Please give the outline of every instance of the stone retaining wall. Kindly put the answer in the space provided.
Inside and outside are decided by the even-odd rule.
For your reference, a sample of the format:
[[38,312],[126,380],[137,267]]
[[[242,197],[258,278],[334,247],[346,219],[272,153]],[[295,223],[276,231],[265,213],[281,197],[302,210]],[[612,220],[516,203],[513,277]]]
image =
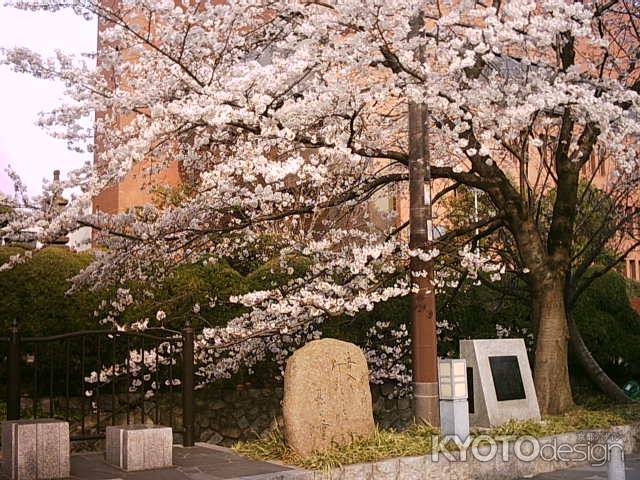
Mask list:
[[[282,426],[281,408],[282,388],[275,387],[271,388],[239,388],[232,390],[223,390],[212,388],[197,392],[196,401],[196,438],[203,442],[225,446],[230,446],[240,440],[250,440],[269,433],[277,426]],[[384,428],[393,427],[399,430],[412,422],[412,407],[410,399],[389,399],[385,397],[393,390],[388,386],[372,386],[372,394],[374,414],[377,423]]]
[[[211,386],[195,392],[195,439],[199,441],[228,447],[240,440],[250,440],[269,433],[278,425],[282,427],[281,404],[283,393],[282,387],[221,389]],[[401,429],[410,424],[412,420],[412,405],[410,399],[389,399],[393,386],[372,386],[373,411],[376,421],[381,427]],[[181,395],[175,392],[172,403],[167,394],[160,395],[159,416],[159,423],[166,426],[171,424],[170,413],[173,413],[174,425],[181,425],[182,421]],[[72,435],[80,435],[81,429],[79,413],[82,409],[82,401],[86,410],[85,427],[88,432],[95,428],[97,420],[94,413],[88,409],[87,399],[71,398],[69,402],[72,418],[70,427]],[[72,452],[96,451],[104,449],[104,440],[72,441]],[[105,395],[101,400],[101,425],[111,425],[111,396]],[[141,423],[140,408],[141,399],[132,394],[127,397],[134,409],[130,416],[131,423]],[[144,423],[152,425],[155,414],[154,398],[145,402],[145,413]],[[114,423],[118,425],[125,424],[127,417],[124,408],[125,398],[118,398],[118,414]],[[32,399],[24,398],[21,401],[21,410],[26,418],[34,411]],[[37,410],[46,416],[50,407],[50,400],[45,397],[38,399]],[[55,398],[56,411],[66,407],[66,400],[62,398]],[[182,434],[174,433],[174,443],[182,443]]]

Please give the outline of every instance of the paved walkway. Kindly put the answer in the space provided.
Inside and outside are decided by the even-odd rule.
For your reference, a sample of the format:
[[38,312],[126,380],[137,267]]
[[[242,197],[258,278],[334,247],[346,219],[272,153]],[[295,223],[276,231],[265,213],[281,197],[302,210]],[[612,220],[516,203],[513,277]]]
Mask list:
[[[254,461],[238,455],[226,448],[201,444],[193,448],[174,447],[173,459],[175,468],[140,472],[126,473],[105,463],[103,453],[76,454],[71,457],[72,480],[226,480],[239,479],[248,480],[252,478],[264,480],[272,480],[288,478],[294,473],[291,468],[273,463]],[[606,466],[600,467],[580,467],[536,476],[531,480],[608,480]],[[640,456],[634,455],[626,458],[626,480],[640,480]]]
[[200,445],[190,448],[174,446],[173,455],[174,468],[128,473],[104,463],[104,453],[96,453],[74,454],[71,458],[71,479],[76,480],[215,480],[233,479],[272,473],[283,472],[291,469],[287,467],[268,462],[254,461],[238,455],[226,448]]
[[[241,456],[226,448],[204,444],[189,448],[174,446],[173,455],[174,468],[128,473],[104,463],[104,452],[75,454],[71,456],[71,480],[278,480],[293,479],[305,471],[292,468],[274,463],[251,460]],[[608,480],[606,466],[600,467],[581,467],[544,474],[528,478],[532,480]],[[626,480],[640,480],[640,455],[634,455],[626,458]],[[0,479],[4,480],[6,477],[0,473]]]
[[[534,480],[607,480],[607,469],[605,465],[601,467],[582,467],[554,472],[533,477]],[[635,456],[626,457],[626,480],[640,480],[640,456]]]

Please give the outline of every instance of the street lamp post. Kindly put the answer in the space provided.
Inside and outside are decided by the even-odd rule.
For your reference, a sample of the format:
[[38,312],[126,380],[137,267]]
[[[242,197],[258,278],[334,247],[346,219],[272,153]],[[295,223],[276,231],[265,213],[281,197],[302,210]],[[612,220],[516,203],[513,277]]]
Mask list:
[[[417,291],[413,293],[411,300],[412,340],[412,362],[414,397],[414,414],[416,418],[434,425],[439,425],[437,350],[435,294],[432,261],[415,255],[411,259],[410,269],[412,283],[417,286]],[[425,104],[409,101],[408,112],[409,175],[410,231],[409,247],[413,250],[429,251],[433,238],[433,220],[431,204],[431,179],[427,124],[428,112]],[[411,35],[417,35],[425,23],[421,14],[411,20]],[[415,54],[421,63],[424,59],[424,50],[421,46]]]

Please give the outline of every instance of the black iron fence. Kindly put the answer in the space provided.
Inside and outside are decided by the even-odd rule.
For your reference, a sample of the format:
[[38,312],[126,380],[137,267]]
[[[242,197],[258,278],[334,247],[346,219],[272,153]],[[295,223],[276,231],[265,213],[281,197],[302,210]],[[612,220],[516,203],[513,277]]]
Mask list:
[[6,418],[10,420],[43,417],[64,419],[70,423],[72,441],[104,439],[106,426],[150,422],[171,426],[175,432],[181,434],[184,446],[194,446],[194,330],[188,322],[180,332],[162,329],[138,331],[93,330],[43,337],[21,337],[18,324],[14,321],[8,337],[0,337],[0,357],[4,360],[0,369],[0,392],[4,384],[6,403]]

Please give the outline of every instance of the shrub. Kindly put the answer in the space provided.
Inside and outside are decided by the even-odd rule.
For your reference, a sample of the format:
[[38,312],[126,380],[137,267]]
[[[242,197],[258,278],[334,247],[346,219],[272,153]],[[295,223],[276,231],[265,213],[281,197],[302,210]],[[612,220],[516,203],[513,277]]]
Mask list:
[[[181,329],[187,319],[191,320],[196,331],[203,327],[219,326],[225,324],[243,311],[243,307],[228,301],[230,295],[236,295],[250,291],[250,282],[226,263],[216,264],[192,264],[182,266],[158,288],[152,290],[153,297],[141,303],[133,305],[126,310],[121,320],[128,323],[144,318],[152,319],[150,324],[156,325],[156,313],[160,309],[166,313],[165,326],[177,330]],[[143,298],[144,285],[135,284],[129,286],[136,298]],[[200,311],[196,313],[193,309],[195,304],[199,305]]]
[[[0,273],[0,290],[3,294],[0,298],[0,325],[5,333],[15,318],[18,322],[21,334],[27,336],[43,336],[96,327],[93,312],[98,303],[95,294],[88,292],[81,292],[72,296],[66,295],[66,291],[70,288],[69,278],[73,276],[91,261],[91,253],[73,253],[64,248],[49,247],[36,252],[31,260]],[[25,251],[19,247],[1,247],[0,252],[0,263],[3,263],[11,256]]]
[[640,318],[630,304],[627,292],[627,280],[617,272],[611,271],[595,281],[584,293],[579,299],[573,311],[573,316],[586,344],[595,358],[605,370],[610,375],[623,383],[631,377],[639,378],[640,374]]
[[446,356],[454,356],[458,354],[460,340],[504,337],[519,338],[524,338],[530,350],[533,346],[533,340],[530,307],[525,301],[504,295],[493,290],[491,286],[482,285],[476,286],[470,285],[463,287],[452,296],[447,292],[439,296],[437,304],[439,305],[438,318],[441,328],[439,346],[439,354]]
[[[4,293],[0,299],[0,335],[5,335],[13,319],[18,319],[23,336],[41,336],[99,327],[93,312],[102,300],[110,298],[109,292],[81,291],[71,296],[65,294],[70,286],[70,279],[92,260],[91,253],[73,253],[60,247],[49,247],[35,253],[32,260],[0,274],[0,287]],[[214,264],[195,264],[182,266],[143,303],[131,306],[124,312],[122,321],[128,322],[147,317],[155,323],[156,312],[161,309],[167,314],[166,326],[178,330],[189,317],[196,328],[222,325],[243,312],[244,307],[229,302],[229,296],[285,284],[292,276],[276,259],[258,264],[254,254],[242,268],[247,274],[242,274],[225,262]],[[597,360],[609,374],[621,382],[640,375],[640,319],[629,303],[626,280],[613,270],[600,278],[580,297],[573,314],[587,345]],[[509,337],[526,337],[530,346],[533,340],[529,308],[526,302],[503,296],[487,286],[471,286],[460,291],[450,299],[445,293],[439,296],[439,355],[457,355],[459,340],[465,338],[495,338],[498,334]],[[389,329],[398,329],[402,323],[410,328],[410,299],[405,297],[379,304],[371,311],[329,319],[322,326],[323,336],[339,338],[364,346],[371,341],[367,332],[380,321],[389,323]],[[17,247],[0,247],[0,263],[24,249]],[[296,275],[308,268],[307,259],[299,258],[289,262]],[[138,299],[147,286],[135,283],[129,286]],[[274,365],[265,365],[260,369],[266,378],[273,373]],[[197,303],[201,310],[196,314],[192,308]]]
[[[65,294],[71,285],[69,279],[92,261],[92,253],[74,253],[59,247],[48,247],[34,253],[32,260],[0,273],[0,287],[4,294],[0,300],[0,324],[6,333],[14,318],[18,320],[22,336],[43,336],[85,329],[99,329],[98,318],[93,315],[102,300],[109,300],[111,291],[98,291],[81,290],[73,295]],[[183,266],[159,288],[153,290],[153,298],[129,308],[123,313],[123,321],[136,320],[145,317],[154,318],[158,309],[166,310],[169,327],[180,329],[188,315],[193,320],[196,328],[213,325],[222,325],[239,313],[242,307],[228,303],[228,296],[249,291],[251,283],[225,263],[204,266],[197,264]],[[0,264],[11,256],[25,251],[20,247],[0,247]],[[202,315],[194,315],[192,309],[195,303],[202,303]],[[127,286],[137,293],[141,293],[146,285],[135,284]]]

